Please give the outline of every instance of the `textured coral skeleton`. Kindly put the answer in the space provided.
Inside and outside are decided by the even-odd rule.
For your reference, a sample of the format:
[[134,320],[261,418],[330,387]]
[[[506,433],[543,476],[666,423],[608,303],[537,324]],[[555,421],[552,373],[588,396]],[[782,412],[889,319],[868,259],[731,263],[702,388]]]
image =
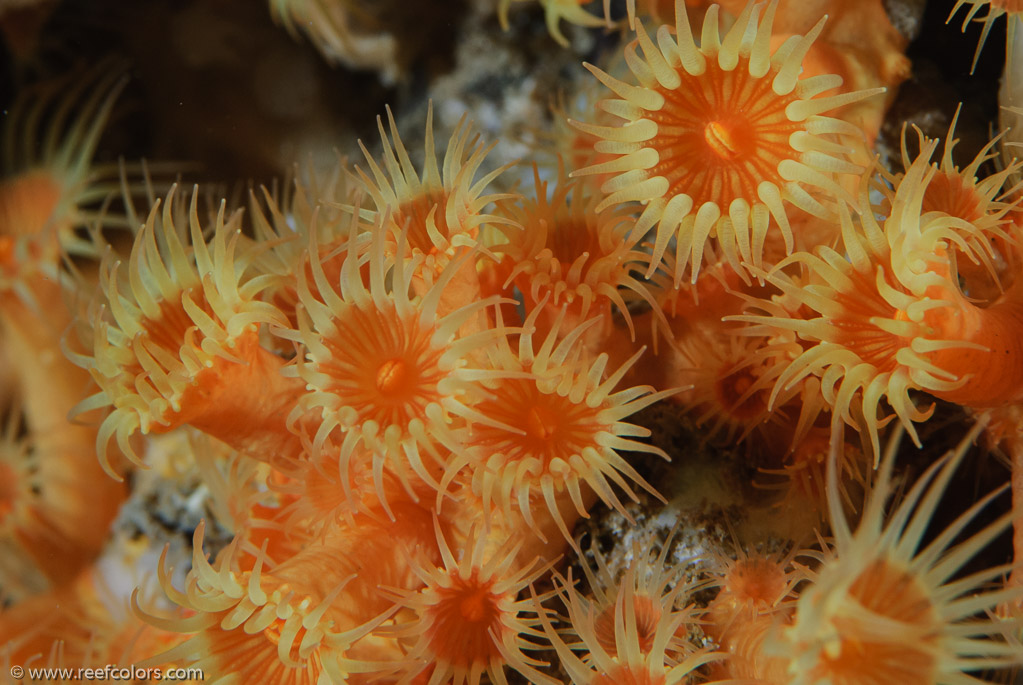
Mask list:
[[[903,39],[876,46],[891,24],[875,0],[628,2],[627,19],[573,0],[540,0],[537,12],[560,50],[582,35],[618,34],[600,67],[585,63],[584,105],[561,106],[546,147],[513,164],[493,161],[497,145],[462,113],[446,141],[436,130],[446,103],[433,101],[413,128],[423,150],[411,147],[400,113],[387,106],[356,162],[340,157],[329,173],[299,170],[282,186],[249,191],[247,207],[168,179],[145,163],[100,164],[93,159],[127,82],[115,63],[21,97],[6,123],[0,206],[0,660],[4,676],[14,666],[202,668],[205,682],[335,683],[757,683],[768,685],[995,682],[1022,665],[1023,511],[1023,277],[1023,180],[1005,134],[993,137],[966,165],[955,163],[957,112],[942,141],[906,127],[892,164],[871,153],[892,93],[909,74]],[[669,475],[691,457],[650,428],[658,408],[697,427],[699,449],[732,453],[744,466],[742,487],[763,493],[779,523],[758,541],[720,519],[724,551],[681,546],[683,520],[641,542],[638,525],[677,504]],[[293,35],[303,33],[327,59],[396,79],[406,68],[382,11],[348,0],[271,1],[270,12]],[[184,525],[191,547],[154,552],[145,533],[107,540],[118,506],[144,485],[184,477],[196,483],[188,499],[207,498],[206,518]],[[962,407],[971,426],[954,449],[914,473],[898,464],[903,433],[926,447],[937,400]],[[978,497],[951,487],[979,440],[1009,457],[1002,486]],[[1010,0],[957,1],[987,37],[1000,16],[1021,12]],[[591,516],[619,519],[620,560],[600,549]],[[528,3],[503,0],[490,8],[505,31]],[[846,42],[867,16],[885,24],[854,50]]]

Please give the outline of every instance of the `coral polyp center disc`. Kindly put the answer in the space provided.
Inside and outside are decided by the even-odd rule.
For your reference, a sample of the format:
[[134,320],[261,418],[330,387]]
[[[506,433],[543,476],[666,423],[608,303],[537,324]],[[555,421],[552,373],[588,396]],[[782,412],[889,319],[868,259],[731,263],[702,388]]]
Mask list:
[[670,187],[668,196],[684,194],[693,198],[696,207],[712,201],[724,210],[735,199],[744,199],[751,203],[757,202],[757,186],[766,180],[780,186],[785,184],[777,169],[782,160],[795,159],[797,154],[789,144],[789,136],[802,129],[802,124],[790,120],[785,113],[786,106],[798,98],[793,94],[779,96],[772,91],[770,79],[750,77],[746,61],[741,60],[735,71],[727,71],[712,63],[708,63],[706,73],[694,77],[683,69],[676,70],[684,85],[674,90],[657,89],[666,101],[660,110],[645,115],[657,124],[657,134],[646,144],[659,152],[659,162],[651,171],[652,175],[666,177]]

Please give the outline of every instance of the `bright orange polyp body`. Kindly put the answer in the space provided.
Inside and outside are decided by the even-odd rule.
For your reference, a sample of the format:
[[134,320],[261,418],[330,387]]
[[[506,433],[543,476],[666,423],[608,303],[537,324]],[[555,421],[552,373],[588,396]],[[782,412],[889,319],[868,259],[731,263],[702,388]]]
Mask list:
[[697,208],[710,201],[725,209],[736,199],[757,202],[757,187],[765,180],[782,186],[785,182],[777,170],[780,162],[797,158],[788,137],[804,128],[804,123],[789,120],[784,109],[799,98],[792,94],[779,96],[771,89],[771,79],[751,77],[747,68],[725,71],[715,62],[708,62],[705,73],[695,76],[682,69],[676,69],[682,83],[676,90],[657,89],[666,101],[660,110],[646,113],[645,117],[657,123],[659,131],[647,144],[658,151],[659,161],[649,172],[652,176],[663,176],[669,183],[668,196],[688,194]]
[[509,463],[522,459],[535,459],[537,465],[533,468],[546,473],[554,461],[560,459],[567,463],[572,457],[586,447],[593,445],[593,437],[612,428],[597,421],[595,415],[598,410],[589,409],[585,404],[577,404],[557,394],[546,394],[539,391],[535,381],[514,379],[503,381],[495,398],[481,403],[479,407],[480,412],[505,424],[522,428],[524,434],[518,435],[496,427],[481,426],[477,429],[474,443],[487,453],[500,448]]
[[437,588],[437,602],[425,610],[432,622],[429,643],[430,648],[435,655],[459,669],[471,669],[474,665],[487,664],[501,657],[497,644],[508,630],[501,622],[502,610],[498,603],[503,600],[512,601],[515,597],[503,597],[492,593],[493,581],[481,582],[475,570],[468,578],[464,579],[453,573],[451,587]]
[[996,407],[1023,400],[1023,281],[1018,279],[1015,285],[988,308],[979,308],[959,296],[961,307],[955,312],[935,312],[934,320],[940,337],[950,338],[957,334],[985,349],[973,348],[937,351],[930,355],[930,359],[936,366],[966,381],[960,387],[949,390],[936,390],[931,392],[937,397],[963,405],[979,409]]
[[322,343],[330,353],[330,359],[319,363],[318,370],[331,380],[325,390],[343,396],[347,405],[357,411],[363,420],[373,419],[383,426],[406,424],[413,418],[426,419],[425,408],[441,398],[436,385],[448,375],[438,367],[444,350],[431,345],[432,328],[420,327],[417,316],[404,321],[394,309],[376,309],[351,306],[339,317],[334,335],[324,337]]
[[[173,425],[189,424],[261,461],[282,464],[297,456],[301,448],[297,438],[286,426],[288,414],[304,390],[296,379],[281,376],[281,359],[260,346],[257,333],[253,331],[239,339],[233,351],[243,364],[217,358],[208,369],[198,373],[194,384],[182,395],[182,412],[167,417]],[[154,433],[164,432],[171,427],[154,427]]]

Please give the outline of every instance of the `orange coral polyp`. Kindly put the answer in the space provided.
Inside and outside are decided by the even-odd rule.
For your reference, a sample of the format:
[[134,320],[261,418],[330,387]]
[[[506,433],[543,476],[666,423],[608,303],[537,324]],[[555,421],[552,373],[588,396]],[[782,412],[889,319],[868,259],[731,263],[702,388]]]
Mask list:
[[540,648],[525,637],[542,635],[534,628],[539,621],[530,615],[537,611],[529,599],[517,600],[518,594],[545,571],[545,567],[536,568],[536,560],[523,566],[515,562],[521,545],[513,545],[507,550],[506,540],[489,539],[476,526],[465,541],[460,558],[455,557],[435,519],[437,541],[443,562],[443,566],[424,566],[412,561],[411,566],[424,584],[419,592],[395,591],[395,602],[414,611],[415,620],[396,626],[395,633],[400,639],[413,640],[409,658],[422,660],[418,668],[410,671],[403,682],[409,682],[432,664],[428,685],[440,685],[444,683],[477,685],[485,672],[493,683],[508,685],[504,669],[509,666],[539,685],[554,685],[555,681],[534,669],[541,663],[525,655],[524,651]]
[[[97,435],[97,450],[105,470],[116,477],[106,455],[109,441],[115,438],[122,451],[137,463],[141,463],[129,439],[133,433],[163,432],[189,421],[200,421],[206,411],[215,412],[201,426],[236,447],[274,450],[263,438],[273,443],[286,433],[280,405],[294,401],[293,390],[278,372],[284,362],[258,345],[257,330],[263,324],[285,325],[285,318],[271,305],[255,300],[267,281],[258,277],[242,279],[250,254],[238,252],[240,234],[237,215],[225,220],[223,204],[218,212],[211,245],[207,245],[197,214],[197,191],[193,192],[188,221],[191,251],[186,253],[187,238],[179,234],[180,210],[172,189],[160,213],[159,201],[136,237],[125,276],[111,249],[101,265],[102,306],[94,315],[91,344],[92,356],[69,353],[73,361],[91,372],[101,391],[80,403],[74,413],[112,406]],[[238,386],[264,386],[260,393],[239,393]],[[245,418],[263,429],[253,433]],[[277,439],[263,433],[277,432]]]
[[[413,282],[421,256],[406,263],[402,247],[392,263],[387,254],[387,215],[378,216],[369,253],[369,284],[362,282],[360,254],[347,254],[341,268],[340,289],[328,282],[318,260],[311,261],[316,295],[300,271],[298,292],[307,315],[300,320],[300,330],[284,334],[306,345],[305,360],[298,364],[297,374],[307,382],[309,391],[292,413],[295,421],[311,410],[321,417],[312,445],[314,456],[320,454],[328,440],[340,432],[340,471],[348,493],[349,463],[360,444],[370,452],[378,470],[388,462],[399,477],[405,480],[406,462],[424,483],[438,484],[422,459],[423,451],[442,462],[441,452],[463,453],[459,419],[486,419],[472,408],[478,392],[476,381],[496,374],[474,363],[501,331],[485,331],[459,336],[458,331],[468,319],[501,302],[497,296],[468,303],[451,312],[439,313],[441,299],[450,283],[473,255],[465,255],[448,264],[422,296],[413,295]],[[406,245],[407,226],[399,238],[399,246]],[[350,228],[354,240],[357,222],[355,217]]]
[[[613,604],[613,649],[607,649],[597,630],[593,608],[570,583],[560,579],[558,590],[574,632],[580,637],[580,643],[569,646],[555,630],[546,614],[541,609],[539,614],[546,634],[560,658],[562,666],[573,682],[582,685],[609,685],[613,683],[623,683],[672,685],[687,682],[698,668],[715,659],[717,655],[704,650],[678,658],[672,652],[677,645],[679,632],[691,617],[688,610],[676,611],[671,607],[684,586],[680,585],[663,598],[661,611],[654,627],[652,639],[641,641],[638,621],[644,614],[636,610],[636,591],[632,578],[628,577],[621,587]],[[587,652],[581,660],[577,651]]]
[[649,430],[623,421],[626,417],[676,392],[675,388],[658,392],[645,385],[616,391],[615,387],[645,350],[641,350],[605,379],[608,356],[602,353],[593,361],[571,358],[573,347],[594,320],[579,326],[563,337],[559,333],[564,316],[564,308],[538,350],[534,349],[533,328],[540,306],[528,318],[515,353],[505,337],[493,350],[491,366],[509,377],[483,382],[489,396],[475,407],[477,413],[491,420],[473,428],[469,454],[450,465],[442,485],[442,492],[464,464],[472,464],[472,490],[481,497],[485,512],[498,505],[506,517],[512,518],[516,507],[529,527],[542,536],[543,532],[532,509],[536,493],[544,499],[549,515],[566,540],[575,545],[558,503],[566,492],[579,516],[587,516],[586,499],[580,486],[586,482],[605,503],[628,516],[610,483],[617,485],[633,500],[637,499],[626,478],[659,498],[656,492],[617,451],[640,451],[668,458],[661,449],[630,438],[649,436]]
[[[722,333],[700,329],[685,333],[675,343],[673,352],[680,358],[678,364],[682,367],[676,375],[677,382],[691,386],[673,399],[692,410],[696,423],[704,427],[705,439],[711,442],[730,442],[746,440],[752,432],[765,430],[771,420],[781,420],[770,404],[770,392],[779,373],[773,360],[784,352],[782,345],[768,346],[763,338],[739,336],[729,332]],[[776,405],[781,406],[790,398],[790,394]]]
[[[678,524],[661,543],[661,550],[651,564],[648,550],[635,538],[632,546],[630,563],[620,578],[615,578],[603,554],[594,545],[590,550],[596,563],[596,570],[583,559],[581,566],[592,594],[592,600],[580,600],[592,622],[592,632],[601,648],[613,658],[618,656],[619,622],[635,623],[637,649],[643,654],[647,654],[654,648],[662,615],[675,611],[680,624],[664,647],[666,660],[679,660],[695,651],[695,646],[685,640],[689,625],[697,620],[691,606],[676,612],[675,605],[677,599],[684,598],[691,586],[682,586],[678,568],[667,560]],[[628,586],[632,605],[619,603],[618,599]],[[631,616],[623,616],[623,611],[631,611]],[[563,586],[572,585],[570,579]]]
[[[663,608],[651,597],[639,595],[634,598],[634,607],[638,647],[642,653],[649,653],[656,635],[656,631]],[[614,627],[615,617],[615,607],[612,605],[605,608],[594,620],[594,632],[602,648],[611,656],[617,655]]]
[[493,248],[494,253],[505,256],[511,264],[505,285],[506,290],[512,281],[529,300],[526,305],[527,312],[544,300],[552,321],[563,302],[571,307],[570,320],[580,324],[595,313],[603,314],[609,320],[613,306],[621,313],[635,338],[633,320],[623,295],[627,290],[657,311],[657,306],[648,286],[633,276],[633,271],[649,262],[649,256],[635,247],[639,236],[630,233],[632,221],[628,207],[599,213],[595,209],[599,200],[582,180],[569,180],[559,160],[558,183],[550,194],[547,181],[541,180],[539,168],[534,164],[534,197],[501,209],[513,223],[500,227],[508,241]]
[[[61,252],[96,257],[95,245],[75,234],[75,229],[84,225],[91,217],[84,207],[106,197],[111,191],[111,167],[93,166],[92,159],[117,98],[128,81],[121,70],[105,65],[83,77],[61,80],[35,92],[34,97],[19,99],[10,110],[3,131],[0,192],[0,236],[34,236],[47,260],[58,260]],[[37,150],[39,136],[46,141]]]
[[[953,250],[975,261],[991,247],[990,236],[1004,234],[999,221],[983,221],[975,225],[941,212],[922,213],[923,198],[940,169],[929,162],[937,143],[929,140],[892,193],[890,215],[879,225],[863,187],[858,210],[858,228],[846,210],[841,211],[844,255],[824,246],[814,255],[800,253],[788,259],[769,277],[801,311],[787,315],[739,317],[747,321],[796,332],[806,348],[778,374],[772,398],[804,381],[810,375],[820,376],[822,397],[833,410],[832,419],[836,432],[844,422],[868,432],[875,456],[879,454],[878,430],[892,417],[879,417],[881,399],[885,398],[916,443],[920,444],[912,423],[928,419],[931,410],[918,410],[908,392],[916,387],[943,399],[982,409],[1023,398],[1023,349],[1019,332],[1023,324],[1023,287],[1019,279],[990,306],[980,308],[963,296],[955,276],[950,254]],[[792,263],[802,264],[809,274],[809,285],[801,285],[781,271]]]
[[783,568],[775,561],[767,558],[755,556],[736,563],[728,572],[722,582],[727,591],[741,605],[748,604],[759,610],[774,607],[786,594],[790,588],[789,579]]
[[405,259],[422,259],[417,269],[428,287],[452,259],[477,245],[481,225],[503,222],[500,218],[482,212],[488,204],[511,196],[498,194],[485,194],[488,185],[508,167],[502,167],[473,180],[493,145],[485,146],[473,132],[471,124],[463,116],[452,135],[445,152],[442,165],[438,165],[433,128],[432,102],[427,115],[424,149],[424,168],[420,175],[413,164],[400,138],[391,110],[387,108],[390,138],[378,116],[378,127],[383,147],[383,169],[360,142],[370,174],[356,166],[356,173],[361,186],[373,201],[374,209],[357,209],[363,218],[374,222],[379,214],[388,216],[388,252],[392,258],[398,253],[400,240],[412,248],[403,254]]
[[790,253],[794,244],[785,202],[817,216],[830,216],[832,200],[849,198],[838,182],[843,175],[860,173],[849,160],[849,150],[831,139],[838,134],[862,137],[862,132],[847,123],[822,114],[879,93],[881,89],[818,97],[842,84],[842,79],[834,74],[798,79],[802,59],[823,27],[823,19],[805,36],[794,36],[772,53],[769,45],[776,2],[770,3],[760,20],[759,7],[750,1],[723,38],[719,33],[717,4],[707,10],[699,47],[693,37],[684,3],[676,0],[675,38],[667,25],[658,28],[656,45],[640,22],[636,22],[637,39],[626,48],[625,57],[637,85],[626,83],[590,65],[585,66],[620,99],[602,100],[601,108],[625,122],[618,126],[601,126],[572,121],[577,128],[598,138],[594,150],[617,155],[616,159],[579,169],[572,175],[617,174],[601,186],[606,196],[597,209],[635,200],[646,205],[635,229],[640,234],[657,225],[651,275],[674,237],[678,239],[674,273],[676,287],[689,264],[694,283],[700,270],[707,241],[713,237],[733,269],[740,271],[740,261],[760,266],[770,225],[778,227]]
[[166,549],[162,555],[158,570],[160,583],[169,598],[188,613],[182,618],[166,618],[149,614],[138,606],[137,588],[132,596],[133,609],[144,621],[161,629],[191,635],[187,640],[143,662],[145,667],[185,660],[192,666],[202,668],[207,678],[219,679],[233,677],[246,682],[261,680],[299,685],[313,685],[324,681],[345,682],[349,673],[373,671],[375,666],[346,656],[352,645],[386,619],[386,614],[350,630],[339,631],[327,613],[344,588],[345,580],[323,597],[317,599],[263,571],[264,556],[260,554],[252,572],[238,572],[235,566],[236,542],[223,551],[215,566],[210,565],[201,551],[205,525],[201,524],[194,533],[193,565],[181,592],[170,583],[171,569],[166,569]]
[[[350,193],[341,180],[348,171],[344,166],[344,160],[340,160],[331,180],[322,181],[314,176],[305,183],[296,178],[293,192],[280,200],[263,187],[263,203],[258,202],[255,193],[250,194],[250,213],[257,242],[269,245],[272,249],[256,258],[256,267],[275,278],[261,296],[284,313],[293,327],[298,327],[296,309],[299,305],[296,273],[303,271],[307,281],[313,281],[311,261],[316,258],[328,282],[337,292],[340,282],[340,270],[349,251],[364,255],[368,252],[370,237],[368,231],[360,229],[352,242],[345,232],[347,214],[338,204],[349,199]],[[362,268],[364,282],[368,283],[368,264]]]
[[1020,588],[993,587],[992,580],[1002,577],[1012,563],[975,572],[963,572],[964,565],[1012,526],[1011,511],[982,526],[975,519],[1005,488],[984,496],[943,530],[934,534],[932,520],[959,465],[983,427],[983,420],[947,455],[932,465],[917,481],[895,509],[886,514],[894,486],[892,471],[898,445],[895,439],[884,456],[875,487],[871,490],[855,531],[842,510],[836,470],[828,470],[828,501],[834,542],[825,549],[821,565],[801,589],[791,625],[774,627],[773,653],[791,659],[788,671],[792,685],[828,682],[849,685],[886,682],[943,683],[971,681],[976,671],[1010,666],[1022,661],[1018,643],[1006,635],[1012,622],[995,618],[994,606],[1019,598]]

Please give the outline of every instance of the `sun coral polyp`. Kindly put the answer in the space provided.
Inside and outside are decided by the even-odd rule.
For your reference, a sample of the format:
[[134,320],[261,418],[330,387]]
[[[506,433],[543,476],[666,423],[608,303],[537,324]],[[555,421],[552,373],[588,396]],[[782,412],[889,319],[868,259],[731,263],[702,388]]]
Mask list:
[[778,607],[789,595],[799,578],[788,567],[790,559],[778,560],[768,555],[741,553],[738,559],[724,565],[720,572],[720,592],[708,608],[708,614],[719,631],[726,630],[740,614],[753,615],[769,613]]
[[[86,207],[104,198],[113,188],[102,180],[116,174],[116,167],[93,167],[92,159],[117,98],[128,82],[122,71],[104,62],[102,69],[71,82],[65,79],[38,91],[33,98],[21,98],[11,110],[3,132],[2,180],[0,184],[0,238],[20,237],[32,240],[39,251],[56,263],[61,249],[73,254],[96,256],[94,246],[76,234],[74,229],[82,226],[92,217]],[[49,123],[44,145],[38,150],[36,135],[41,122]],[[71,111],[77,111],[76,117],[69,123]]]
[[[784,490],[784,495],[775,506],[788,517],[796,517],[811,521],[815,528],[826,521],[827,505],[826,474],[831,442],[830,429],[825,426],[813,426],[782,459],[779,468],[761,468],[761,473],[771,476],[772,480],[756,483],[757,486],[768,490]],[[839,489],[843,504],[849,512],[857,510],[852,493],[864,492],[869,482],[869,464],[873,459],[873,455],[847,441],[838,459]]]
[[[922,212],[940,212],[968,223],[973,229],[960,232],[971,249],[963,254],[954,245],[950,245],[950,257],[964,295],[982,307],[990,304],[1012,285],[1019,269],[1017,249],[1014,245],[1019,229],[1014,225],[1020,209],[1022,183],[1017,182],[1023,163],[1014,159],[992,173],[981,176],[981,167],[998,159],[996,148],[1005,134],[997,136],[988,142],[964,168],[960,169],[952,159],[958,140],[954,136],[961,108],[960,104],[948,129],[940,160],[934,164],[936,170],[924,192],[921,205]],[[903,130],[902,161],[904,169],[909,169],[914,160],[908,153],[905,129]],[[898,189],[904,174],[897,174],[888,179],[893,188]],[[925,136],[918,130],[919,149],[923,150],[927,144]],[[882,187],[890,203],[892,192]]]
[[531,682],[553,685],[557,682],[543,675],[534,667],[543,664],[523,653],[540,647],[526,638],[542,636],[535,628],[539,621],[532,615],[539,610],[529,599],[518,599],[518,595],[546,569],[533,562],[523,565],[516,562],[518,545],[507,546],[506,540],[489,540],[478,527],[462,545],[460,555],[456,558],[438,525],[436,535],[443,561],[443,566],[424,566],[412,561],[411,566],[424,584],[418,592],[395,592],[395,602],[414,611],[414,619],[406,624],[400,623],[395,627],[395,635],[411,644],[408,658],[420,661],[419,667],[408,670],[401,682],[411,682],[419,673],[429,685],[460,684],[478,685],[485,672],[492,683],[507,685],[505,669],[510,667],[529,678]]
[[815,216],[830,218],[834,199],[851,199],[838,183],[843,174],[858,174],[860,169],[848,161],[849,150],[832,139],[839,134],[863,137],[857,128],[823,113],[883,92],[879,89],[823,96],[825,92],[841,86],[842,78],[830,75],[799,79],[802,59],[823,27],[823,19],[805,36],[793,36],[772,53],[770,46],[771,28],[777,2],[770,3],[760,18],[760,6],[750,2],[723,37],[719,34],[717,5],[709,7],[698,47],[682,0],[676,0],[675,38],[667,25],[658,28],[656,45],[638,20],[636,26],[637,39],[626,48],[626,60],[637,84],[626,83],[589,64],[585,66],[619,98],[602,101],[600,107],[624,121],[620,126],[599,126],[574,121],[574,125],[598,138],[595,150],[619,155],[618,159],[577,170],[573,175],[616,173],[601,188],[607,195],[597,208],[601,211],[622,202],[637,201],[645,205],[635,230],[640,234],[657,225],[651,273],[674,237],[677,241],[674,275],[677,286],[688,265],[694,283],[701,268],[708,239],[713,237],[731,266],[738,271],[742,262],[760,265],[770,226],[777,226],[790,253],[794,244],[786,202]]
[[3,574],[3,593],[9,597],[21,598],[50,584],[58,586],[70,581],[103,549],[108,537],[107,527],[116,515],[124,494],[123,486],[108,479],[100,470],[92,450],[92,433],[78,428],[20,435],[22,414],[12,408],[0,436],[0,569]]
[[[745,441],[750,448],[750,435],[758,435],[757,443],[772,442],[769,429],[774,425],[787,423],[779,410],[771,411],[770,394],[779,372],[774,361],[782,353],[781,349],[769,347],[762,338],[746,337],[730,332],[696,329],[680,337],[669,354],[673,354],[678,371],[670,375],[673,381],[691,388],[680,393],[672,399],[688,408],[697,424],[701,426],[702,438],[708,442],[718,444],[732,444]],[[790,392],[776,407],[782,407],[794,395]]]
[[[353,243],[349,242],[347,212],[339,206],[352,199],[347,176],[346,161],[340,158],[332,173],[323,175],[296,167],[292,188],[279,196],[263,187],[260,199],[251,191],[249,204],[256,241],[271,246],[270,250],[255,259],[255,268],[277,276],[260,296],[284,314],[293,327],[297,328],[299,299],[297,288],[297,272],[302,269],[308,282],[313,282],[311,262],[316,259],[336,292],[340,285],[340,269],[348,252],[353,251],[364,254],[368,251],[370,236],[368,231],[358,232]],[[364,282],[369,272],[364,265]]]
[[[372,222],[380,215],[386,217],[389,235],[389,256],[394,257],[399,249],[397,243],[401,240],[409,246],[403,257],[410,260],[421,259],[423,263],[417,267],[417,288],[429,288],[451,260],[476,248],[481,227],[486,224],[498,224],[505,220],[483,211],[490,203],[512,197],[505,194],[486,193],[487,188],[507,167],[499,168],[473,180],[494,144],[484,145],[469,122],[463,116],[448,142],[442,164],[438,166],[433,127],[432,103],[427,115],[424,149],[424,168],[420,175],[413,164],[398,134],[397,126],[389,108],[387,113],[391,137],[378,117],[378,126],[383,147],[383,169],[360,142],[370,174],[356,166],[356,174],[366,194],[372,199],[375,211],[363,209],[361,215]],[[464,288],[480,289],[473,264],[467,262],[457,281]]]
[[[659,498],[658,494],[617,451],[645,452],[667,458],[663,450],[631,438],[649,436],[649,430],[623,421],[630,415],[676,392],[675,388],[657,393],[650,385],[614,390],[643,350],[605,378],[608,357],[605,353],[591,360],[574,346],[593,320],[561,336],[562,313],[536,350],[532,326],[539,308],[526,322],[515,352],[505,336],[492,349],[490,366],[507,377],[482,382],[488,396],[474,406],[476,412],[490,420],[473,428],[466,456],[450,465],[441,489],[451,482],[463,466],[470,466],[473,491],[482,498],[484,512],[498,507],[508,520],[520,514],[530,528],[543,537],[550,520],[565,539],[575,545],[560,505],[568,496],[577,516],[586,517],[591,495],[582,488],[587,484],[602,501],[628,516],[611,483],[618,486],[633,500],[637,499],[626,478]],[[535,510],[541,497],[547,510],[540,515]]]
[[[312,444],[313,456],[321,453],[328,439],[340,446],[340,474],[347,490],[350,459],[361,444],[370,452],[376,474],[392,461],[392,472],[405,479],[405,463],[426,483],[438,484],[422,456],[443,462],[449,454],[464,454],[462,434],[465,420],[488,421],[474,406],[479,392],[476,381],[496,374],[472,362],[503,332],[490,330],[462,336],[456,335],[465,322],[501,301],[495,297],[478,301],[464,300],[456,310],[440,314],[440,302],[456,275],[470,262],[469,253],[448,264],[421,297],[414,294],[413,283],[422,254],[407,262],[404,258],[408,224],[397,238],[398,251],[392,265],[386,253],[390,232],[386,214],[381,214],[373,228],[373,243],[369,252],[369,284],[364,283],[360,270],[363,259],[358,253],[348,253],[340,270],[340,289],[329,283],[318,259],[311,260],[315,294],[301,271],[298,277],[298,291],[306,315],[300,318],[300,330],[282,333],[304,344],[307,358],[298,364],[297,373],[308,385],[309,391],[291,414],[296,421],[310,410],[320,416]],[[355,240],[357,217],[352,218],[350,242]]]
[[137,590],[132,599],[133,608],[144,621],[161,629],[191,635],[184,642],[147,660],[142,666],[153,666],[181,660],[202,669],[206,678],[216,680],[232,677],[245,682],[263,681],[293,685],[316,685],[323,682],[345,683],[349,674],[379,670],[379,664],[372,664],[347,656],[352,645],[386,619],[386,614],[351,630],[338,630],[328,613],[334,601],[344,588],[343,580],[326,596],[314,597],[263,570],[263,560],[259,559],[251,572],[240,572],[233,566],[235,554],[233,546],[224,550],[213,567],[201,552],[204,526],[200,525],[195,531],[193,561],[183,592],[174,588],[163,556],[158,569],[160,584],[174,603],[190,612],[183,618],[166,618],[148,613],[138,605]]
[[492,251],[507,263],[505,290],[513,283],[526,298],[525,309],[529,313],[543,300],[548,313],[541,322],[546,331],[564,303],[569,306],[569,329],[596,315],[602,316],[606,328],[612,325],[612,308],[621,314],[635,339],[633,320],[623,293],[657,310],[650,287],[635,277],[634,272],[646,266],[649,256],[637,248],[638,235],[631,231],[633,223],[627,207],[598,213],[594,210],[599,199],[583,180],[566,178],[563,165],[559,164],[558,184],[548,193],[548,183],[542,180],[539,168],[534,164],[534,197],[511,205],[502,205],[501,210],[512,222],[499,228],[508,241],[492,247]]
[[981,421],[950,454],[933,464],[918,480],[892,512],[884,513],[893,489],[892,470],[897,440],[892,441],[855,531],[842,511],[835,470],[829,471],[828,490],[833,543],[826,549],[823,562],[800,593],[792,625],[781,628],[772,649],[790,659],[789,680],[794,685],[827,682],[842,685],[901,682],[911,684],[973,682],[972,671],[1008,666],[1019,661],[1019,647],[1007,636],[1011,623],[992,617],[997,605],[1019,595],[1019,589],[992,589],[989,584],[1010,570],[1011,564],[963,574],[965,564],[1011,526],[1013,514],[1008,512],[982,527],[976,520],[1004,488],[983,497],[934,537],[929,524],[968,448],[984,426]]
[[[613,604],[613,636],[599,633],[594,606],[582,597],[570,581],[561,580],[558,584],[558,591],[567,610],[569,622],[581,641],[569,646],[558,633],[542,608],[537,608],[546,634],[561,659],[562,666],[577,685],[672,685],[686,682],[702,666],[715,660],[720,655],[704,650],[679,658],[671,653],[677,648],[677,637],[692,617],[688,610],[673,610],[674,602],[683,588],[681,584],[661,598],[661,610],[653,626],[641,626],[640,622],[645,614],[637,610],[637,595],[633,578],[627,573]],[[576,651],[585,651],[582,659]],[[607,646],[609,636],[613,644]]]
[[[814,254],[798,253],[782,263],[768,278],[790,298],[789,316],[745,315],[739,319],[796,332],[806,349],[788,364],[775,383],[775,396],[812,375],[820,377],[822,397],[832,411],[832,425],[837,432],[844,422],[868,433],[875,455],[879,454],[878,430],[893,417],[879,415],[884,398],[918,445],[919,441],[912,423],[927,419],[932,411],[917,409],[909,390],[921,389],[943,399],[980,409],[1023,398],[1023,352],[1018,331],[1023,322],[1023,283],[1020,279],[985,308],[965,298],[955,273],[952,251],[979,262],[978,252],[992,250],[990,239],[982,233],[984,222],[974,224],[940,211],[923,212],[923,201],[939,169],[930,162],[937,141],[930,141],[909,168],[891,198],[889,216],[879,225],[863,187],[856,226],[847,210],[841,212],[844,255],[821,245]],[[801,285],[783,270],[796,263],[806,270],[808,281]]]
[[769,632],[777,626],[787,624],[794,607],[794,588],[806,576],[794,559],[799,553],[794,549],[784,556],[746,551],[735,541],[736,559],[721,555],[714,559],[709,584],[720,588],[718,595],[710,602],[703,617],[704,630],[719,646],[724,658],[710,669],[716,674],[743,680],[748,679],[779,685],[785,681],[783,676],[785,661],[765,652],[764,648]]
[[301,388],[279,374],[284,361],[259,346],[259,327],[266,324],[287,325],[279,311],[255,298],[267,281],[244,276],[251,254],[239,250],[241,236],[237,214],[225,219],[223,204],[217,215],[211,245],[207,245],[198,217],[196,191],[186,217],[173,188],[161,208],[158,201],[137,236],[125,271],[111,248],[101,264],[102,301],[95,309],[90,340],[83,340],[92,354],[72,354],[72,360],[90,371],[101,391],[78,404],[74,414],[112,407],[100,426],[96,448],[106,471],[119,479],[108,459],[108,443],[114,438],[123,453],[141,464],[130,439],[134,433],[166,432],[187,422],[267,461],[295,452],[284,421]]
[[[689,628],[698,621],[694,606],[676,610],[676,602],[685,600],[692,587],[682,585],[681,569],[668,561],[674,536],[678,526],[660,543],[661,550],[652,562],[649,553],[637,539],[632,546],[630,562],[624,573],[617,580],[606,559],[594,545],[591,549],[596,565],[595,570],[583,557],[582,568],[593,598],[580,600],[583,606],[588,606],[587,615],[592,617],[593,633],[602,649],[612,657],[618,656],[617,647],[619,639],[616,626],[618,621],[634,621],[638,648],[642,654],[650,653],[658,636],[657,631],[664,613],[674,613],[681,619],[674,635],[670,636],[664,649],[666,661],[678,662],[696,649],[686,638]],[[627,586],[632,595],[631,602],[632,618],[622,616],[623,611],[629,611],[629,605],[621,606],[617,600]],[[561,584],[565,587],[571,586],[571,579]]]

